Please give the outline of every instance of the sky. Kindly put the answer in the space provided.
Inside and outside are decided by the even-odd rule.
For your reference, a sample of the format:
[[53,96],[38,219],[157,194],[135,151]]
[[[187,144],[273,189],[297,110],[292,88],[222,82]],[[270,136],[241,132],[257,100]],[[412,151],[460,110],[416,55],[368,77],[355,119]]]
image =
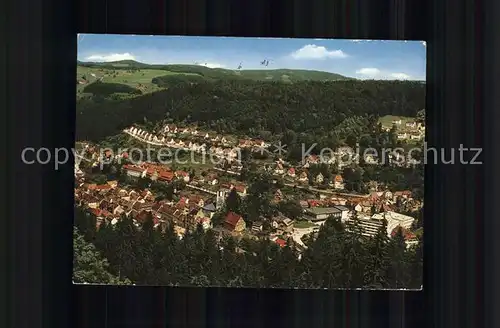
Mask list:
[[[103,62],[129,59],[150,64],[197,64],[215,68],[237,69],[241,62],[241,69],[282,69],[280,68],[315,70],[330,72],[361,79],[392,79],[425,80],[426,70],[426,43],[421,41],[358,40],[342,39],[298,39],[211,37],[91,34],[78,34],[78,60],[83,61]],[[269,61],[268,68],[260,64],[265,59]]]

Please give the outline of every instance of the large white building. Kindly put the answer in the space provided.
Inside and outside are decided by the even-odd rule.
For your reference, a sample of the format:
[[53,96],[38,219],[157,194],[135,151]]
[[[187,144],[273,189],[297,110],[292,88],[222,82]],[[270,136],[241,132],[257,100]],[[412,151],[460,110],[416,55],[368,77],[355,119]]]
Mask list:
[[[358,219],[358,224],[361,229],[361,233],[363,236],[372,237],[376,235],[378,231],[378,229],[382,226],[382,222],[377,220],[374,220],[369,217],[363,217]],[[355,221],[351,220],[348,220],[347,219],[346,224],[347,227]]]
[[392,232],[397,226],[401,226],[403,228],[407,229],[411,228],[414,218],[409,216],[390,211],[375,214],[370,218],[377,221],[382,222],[383,219],[387,220],[387,231],[389,237]]

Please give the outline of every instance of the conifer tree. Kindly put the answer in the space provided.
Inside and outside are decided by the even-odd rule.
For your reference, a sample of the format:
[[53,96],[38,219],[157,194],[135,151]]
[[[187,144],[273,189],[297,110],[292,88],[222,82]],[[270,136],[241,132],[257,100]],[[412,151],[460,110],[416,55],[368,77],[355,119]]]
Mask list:
[[79,232],[77,228],[73,228],[73,246],[74,250],[73,267],[73,281],[76,283],[112,284],[131,284],[130,280],[124,278],[120,278],[115,276],[109,272],[109,264],[106,258],[103,257],[98,251],[93,244],[87,242]]
[[383,219],[383,225],[378,230],[376,235],[367,241],[367,255],[364,276],[364,286],[370,288],[381,288],[385,287],[387,283],[386,279],[386,275],[390,262],[388,251],[388,247],[389,239],[387,235],[387,221]]
[[405,240],[402,228],[399,226],[395,233],[390,240],[388,248],[389,252],[390,264],[387,273],[387,280],[389,288],[402,288],[406,287],[409,279],[407,249]]

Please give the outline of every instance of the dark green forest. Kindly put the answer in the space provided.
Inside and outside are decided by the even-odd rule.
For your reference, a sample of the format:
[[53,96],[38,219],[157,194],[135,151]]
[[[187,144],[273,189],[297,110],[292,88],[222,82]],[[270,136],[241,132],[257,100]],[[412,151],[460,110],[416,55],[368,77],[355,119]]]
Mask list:
[[214,82],[180,83],[165,90],[125,100],[109,100],[97,103],[91,99],[80,99],[77,104],[77,117],[76,136],[77,140],[99,141],[106,137],[120,133],[122,129],[145,119],[152,122],[196,123],[202,127],[222,133],[260,137],[270,136],[279,137],[287,135],[296,141],[308,144],[312,141],[326,144],[330,147],[343,142],[349,135],[356,137],[370,129],[372,125],[367,123],[385,115],[409,116],[414,117],[425,107],[425,85],[419,82],[403,81],[362,81],[354,80],[322,82],[316,81],[306,81],[293,83],[223,80]]
[[[136,227],[131,219],[124,217],[114,226],[103,223],[96,231],[96,219],[89,213],[76,208],[75,225],[83,237],[76,240],[78,244],[92,243],[98,251],[90,250],[88,257],[107,258],[105,268],[101,263],[97,274],[107,277],[104,282],[124,281],[128,279],[133,283],[140,285],[212,286],[290,288],[420,288],[422,284],[422,244],[407,249],[401,230],[392,238],[387,237],[386,227],[382,227],[374,238],[364,238],[356,224],[348,230],[341,222],[330,218],[321,228],[317,236],[306,241],[308,247],[299,261],[293,248],[288,246],[281,248],[269,240],[237,240],[231,237],[218,238],[214,230],[203,231],[201,227],[187,233],[180,241],[169,224],[163,233],[160,229],[153,229],[152,217],[140,227]],[[79,274],[85,279],[85,272]]]
[[87,93],[96,94],[102,96],[109,96],[115,93],[141,94],[141,91],[128,85],[116,83],[104,83],[96,81],[84,87],[84,92]]

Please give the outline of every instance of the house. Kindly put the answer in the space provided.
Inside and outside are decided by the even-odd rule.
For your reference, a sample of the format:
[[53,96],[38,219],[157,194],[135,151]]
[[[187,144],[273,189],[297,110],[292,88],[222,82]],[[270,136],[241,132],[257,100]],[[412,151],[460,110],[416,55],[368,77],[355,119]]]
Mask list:
[[186,229],[177,225],[175,225],[174,228],[174,233],[179,237],[177,238],[182,239],[186,231]]
[[401,125],[402,121],[401,119],[397,120],[393,120],[392,123],[392,124]]
[[263,223],[259,221],[257,221],[252,224],[252,231],[257,232],[261,232],[263,229]]
[[298,181],[301,182],[307,182],[308,180],[308,176],[306,171],[303,171],[299,176]]
[[212,228],[212,226],[211,219],[207,217],[200,217],[202,218],[198,218],[197,222],[201,224],[204,230],[208,230],[208,229]]
[[293,222],[294,221],[288,218],[285,219],[281,222],[283,223],[285,227],[290,227],[292,224]]
[[287,172],[288,176],[293,177],[297,176],[296,175],[295,169],[292,167],[290,168],[289,168]]
[[134,178],[142,178],[146,176],[146,174],[147,170],[138,166],[132,165],[124,165],[123,168],[127,176]]
[[408,134],[405,132],[403,133],[398,133],[397,135],[397,139],[402,140],[406,139],[408,138]]
[[417,125],[417,123],[415,122],[408,122],[404,125],[407,127],[411,128],[415,128]]
[[211,203],[207,204],[205,204],[204,208],[203,206],[203,210],[207,212],[214,213],[216,212],[216,208],[215,204]]
[[341,211],[341,213],[340,217],[343,223],[344,222],[348,219],[348,217],[350,211],[347,207],[343,206],[335,206],[333,207]]
[[334,188],[337,189],[341,190],[344,189],[344,184],[343,177],[340,175],[335,175],[334,179],[333,180],[334,184]]
[[122,215],[125,211],[121,205],[117,205],[113,210],[113,214],[116,215]]
[[242,217],[239,215],[233,212],[229,212],[226,217],[224,224],[224,226],[227,230],[237,232],[241,232],[245,230],[246,228],[246,224]]
[[324,221],[329,217],[340,218],[342,217],[342,211],[338,209],[335,207],[312,207],[305,210],[305,215],[307,219],[313,221],[317,222]]
[[161,169],[158,173],[157,181],[164,182],[171,182],[174,178],[174,173],[170,171],[162,170]]
[[275,241],[275,242],[278,246],[282,247],[282,248],[286,246],[286,241],[280,238],[277,238]]
[[230,189],[235,189],[241,197],[245,197],[247,194],[247,189],[245,185],[235,185]]
[[377,160],[374,155],[370,154],[365,154],[364,156],[364,160],[366,164],[371,164],[373,165],[378,163]]
[[387,190],[383,192],[382,196],[386,199],[393,199],[393,197],[394,197],[392,192],[388,190]]
[[283,194],[281,190],[279,189],[277,189],[274,195],[274,200],[279,201],[281,201],[283,198]]
[[252,146],[252,142],[249,140],[242,139],[240,140],[239,141],[238,147],[243,148],[250,147]]
[[190,204],[194,204],[200,207],[204,207],[205,203],[203,198],[199,196],[195,195],[189,197],[189,202]]
[[274,172],[275,174],[280,175],[284,174],[285,172],[284,168],[282,164],[278,162],[276,165]]
[[393,199],[395,202],[398,198],[409,199],[413,196],[412,195],[411,191],[406,190],[404,191],[397,191],[393,193]]
[[320,172],[316,177],[315,181],[317,182],[315,183],[323,183],[324,179],[324,177]]
[[185,182],[189,182],[190,180],[190,176],[188,172],[182,171],[176,171],[175,174],[176,177],[181,179]]
[[218,184],[218,179],[215,177],[208,177],[206,181],[208,184],[214,186]]

